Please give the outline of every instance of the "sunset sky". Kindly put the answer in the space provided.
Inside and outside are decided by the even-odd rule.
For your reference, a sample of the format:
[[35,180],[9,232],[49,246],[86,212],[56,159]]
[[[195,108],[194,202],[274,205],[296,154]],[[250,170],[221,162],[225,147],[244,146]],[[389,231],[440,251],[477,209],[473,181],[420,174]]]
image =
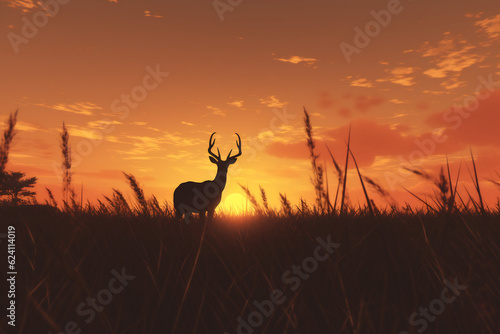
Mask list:
[[[461,179],[471,192],[473,188],[466,166],[470,166],[470,148],[474,153],[483,189],[489,204],[494,204],[500,190],[487,179],[500,180],[500,83],[500,14],[497,0],[462,1],[339,1],[253,0],[187,1],[75,0],[45,1],[51,14],[47,17],[41,6],[30,0],[0,0],[0,68],[2,87],[0,91],[0,121],[5,123],[9,114],[19,109],[17,131],[7,169],[24,171],[29,176],[37,176],[39,199],[46,198],[45,186],[61,197],[62,185],[56,171],[62,162],[58,139],[63,121],[68,126],[74,161],[74,187],[79,190],[83,182],[85,200],[95,200],[117,188],[131,195],[121,171],[134,174],[148,194],[171,202],[174,188],[185,180],[200,181],[214,178],[217,167],[208,160],[207,150],[210,133],[216,132],[216,144],[224,156],[235,147],[235,132],[240,133],[244,153],[231,168],[224,198],[231,196],[226,205],[242,197],[241,183],[258,195],[259,185],[266,189],[272,205],[278,205],[280,191],[296,205],[301,197],[313,202],[314,196],[303,122],[303,106],[310,113],[321,162],[326,162],[331,189],[336,186],[334,169],[324,143],[328,144],[338,162],[344,163],[348,130],[351,125],[351,146],[362,173],[378,181],[398,202],[415,202],[403,187],[423,196],[432,194],[432,184],[402,171],[402,166],[420,166],[435,176],[448,157],[454,177],[462,161]],[[356,171],[350,170],[348,182],[351,201],[363,203]]]

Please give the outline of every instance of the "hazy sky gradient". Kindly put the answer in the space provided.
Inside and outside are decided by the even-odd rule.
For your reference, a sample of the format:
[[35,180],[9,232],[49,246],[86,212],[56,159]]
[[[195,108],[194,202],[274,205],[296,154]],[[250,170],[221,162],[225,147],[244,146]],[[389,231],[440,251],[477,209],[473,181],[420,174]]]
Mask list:
[[[303,125],[303,105],[310,112],[321,160],[328,161],[330,187],[336,187],[334,168],[325,147],[327,142],[338,161],[343,164],[348,129],[351,124],[353,151],[364,174],[376,180],[401,202],[412,198],[401,187],[432,196],[430,182],[397,172],[411,160],[436,175],[447,153],[455,176],[461,161],[469,161],[469,149],[473,150],[487,198],[492,204],[499,192],[487,179],[499,180],[500,116],[500,86],[483,83],[500,81],[500,12],[497,1],[403,1],[398,5],[389,1],[307,1],[247,0],[223,14],[222,22],[212,2],[72,0],[61,6],[34,37],[19,45],[17,54],[10,40],[13,33],[22,36],[22,29],[42,8],[28,0],[0,0],[0,48],[2,83],[0,94],[0,122],[19,107],[19,122],[8,168],[39,177],[38,191],[44,198],[46,185],[60,195],[61,185],[53,167],[61,162],[58,138],[63,121],[68,125],[75,160],[75,188],[84,183],[85,197],[91,200],[111,193],[111,188],[127,189],[122,172],[134,173],[149,194],[171,201],[173,191],[178,184],[187,180],[200,181],[215,177],[216,167],[209,162],[206,150],[210,134],[216,131],[217,144],[224,155],[234,146],[235,132],[241,134],[244,155],[231,168],[225,195],[242,194],[238,182],[257,193],[259,184],[267,190],[271,203],[278,203],[278,192],[286,193],[294,204],[299,198],[314,199]],[[355,46],[356,26],[366,32],[365,25],[374,19],[371,11],[387,10],[389,2],[399,11],[379,33],[370,27],[371,41],[347,60],[340,47],[343,42]],[[125,105],[120,99],[144,83],[145,76],[157,67],[168,75],[124,116],[116,110]],[[484,97],[468,116],[448,109],[456,104],[472,103],[479,84]],[[360,187],[356,174],[351,169],[349,184],[352,199],[356,204]],[[424,151],[416,142],[429,143],[433,135],[440,140],[430,154]],[[110,125],[114,126],[102,138],[95,130]],[[461,178],[470,184],[467,169],[462,162]],[[156,86],[152,77],[146,85]]]

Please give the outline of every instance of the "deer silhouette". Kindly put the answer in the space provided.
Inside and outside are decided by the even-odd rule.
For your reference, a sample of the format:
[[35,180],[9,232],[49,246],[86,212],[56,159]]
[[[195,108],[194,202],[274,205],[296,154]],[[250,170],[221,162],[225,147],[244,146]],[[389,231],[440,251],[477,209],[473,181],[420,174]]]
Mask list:
[[181,218],[183,214],[187,224],[192,213],[199,213],[204,221],[206,213],[211,222],[214,212],[221,200],[222,194],[226,184],[228,167],[236,162],[238,157],[242,154],[241,143],[241,139],[237,132],[237,137],[236,144],[239,152],[231,157],[232,149],[227,156],[226,160],[222,160],[219,149],[217,148],[218,156],[211,151],[215,144],[214,131],[209,140],[208,154],[210,154],[209,158],[211,162],[217,165],[217,173],[214,180],[210,180],[199,183],[190,181],[181,184],[174,190],[174,207],[176,211],[176,218]]

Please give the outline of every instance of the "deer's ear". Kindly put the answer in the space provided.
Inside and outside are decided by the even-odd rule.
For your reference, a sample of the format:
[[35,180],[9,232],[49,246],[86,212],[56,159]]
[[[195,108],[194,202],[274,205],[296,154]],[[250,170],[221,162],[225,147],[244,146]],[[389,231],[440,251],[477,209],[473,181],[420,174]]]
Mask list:
[[227,160],[227,163],[229,164],[233,164],[238,160],[236,158],[231,158]]
[[212,163],[217,164],[217,160],[211,156],[209,158]]

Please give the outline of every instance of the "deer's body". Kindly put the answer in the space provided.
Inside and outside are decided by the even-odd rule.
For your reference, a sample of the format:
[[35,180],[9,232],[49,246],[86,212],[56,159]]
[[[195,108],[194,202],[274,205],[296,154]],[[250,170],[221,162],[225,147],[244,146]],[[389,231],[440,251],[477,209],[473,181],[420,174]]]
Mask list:
[[204,218],[206,213],[211,220],[215,210],[221,201],[223,191],[225,187],[227,178],[227,172],[229,165],[235,163],[237,157],[241,155],[241,140],[238,134],[238,140],[236,143],[240,153],[232,157],[230,151],[225,161],[221,159],[219,150],[216,156],[211,150],[215,143],[215,139],[212,143],[213,132],[210,138],[208,151],[211,156],[209,157],[211,162],[217,165],[217,173],[214,180],[205,181],[200,183],[191,181],[180,184],[174,191],[174,207],[176,211],[176,217],[182,217],[183,214],[187,220],[192,213],[198,213]]
[[[210,218],[213,214],[213,213],[221,201],[223,188],[217,187],[214,181],[205,181],[200,183],[189,181],[179,185],[174,192],[174,207],[179,215],[180,214],[189,212],[194,213],[200,213],[204,216],[207,212]],[[213,197],[203,196],[205,189],[214,189]]]

